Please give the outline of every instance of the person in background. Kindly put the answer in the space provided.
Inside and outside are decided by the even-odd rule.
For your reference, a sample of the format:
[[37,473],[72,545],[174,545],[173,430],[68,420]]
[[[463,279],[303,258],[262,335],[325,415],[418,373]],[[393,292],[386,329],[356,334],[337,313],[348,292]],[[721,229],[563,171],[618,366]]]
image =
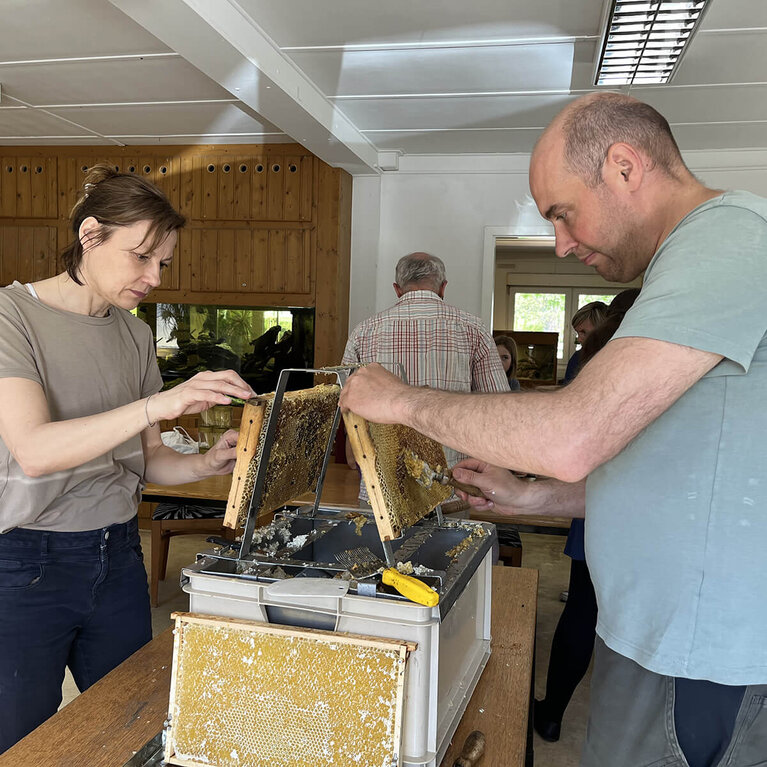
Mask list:
[[[340,406],[376,422],[401,423],[475,457],[454,468],[455,479],[478,486],[485,497],[470,499],[472,506],[497,513],[587,517],[586,552],[599,607],[588,726],[581,767],[752,767],[764,764],[767,740],[767,556],[767,409],[764,405],[767,377],[767,199],[744,191],[709,189],[687,169],[667,120],[651,106],[627,95],[602,91],[574,99],[557,115],[536,144],[530,162],[530,189],[542,216],[553,223],[558,257],[573,254],[610,282],[630,283],[643,274],[642,291],[617,332],[571,383],[554,392],[474,396],[407,386],[379,366],[369,365],[353,374],[341,392]],[[509,469],[549,476],[546,482],[519,481]]]
[[519,382],[516,377],[518,353],[517,347],[513,338],[507,335],[497,335],[494,339],[501,362],[508,381],[509,387],[511,391],[520,391],[521,387]]
[[[394,305],[359,324],[350,335],[343,355],[342,364],[379,362],[399,374],[398,364],[402,365],[409,384],[451,391],[472,392],[508,392],[509,385],[492,338],[480,319],[445,302],[444,297],[447,284],[445,265],[438,257],[422,252],[414,252],[402,257],[396,265],[393,288],[398,300]],[[446,458],[449,467],[463,456],[447,447]],[[347,461],[351,467],[356,466],[348,439],[346,445]],[[367,499],[363,483],[360,498]]]
[[185,222],[159,190],[138,175],[116,173],[112,167],[96,165],[89,170],[70,218],[74,242],[61,254],[65,270],[54,277],[26,285],[16,282],[0,291],[0,477],[0,752],[4,751],[57,711],[66,666],[83,692],[152,638],[148,589],[137,526],[137,507],[145,482],[176,485],[233,470],[237,432],[227,432],[213,449],[202,455],[183,455],[162,444],[159,422],[253,395],[249,386],[233,371],[204,372],[168,391],[163,391],[150,327],[130,313],[158,285],[174,254],[178,232]]
[[[572,317],[571,324],[576,335],[577,343],[582,347],[590,332],[604,320],[608,306],[603,301],[593,301],[580,308]],[[581,363],[581,349],[577,349],[571,356],[567,364],[564,380],[566,384],[574,378]]]
[[[568,589],[564,607],[553,636],[546,681],[545,698],[534,702],[534,728],[545,741],[553,742],[559,740],[563,716],[575,690],[587,672],[593,651],[596,634],[597,616],[597,603],[595,593],[586,562],[584,539],[584,520],[576,517],[571,523],[564,552],[571,560]],[[628,289],[616,295],[606,309],[605,318],[589,331],[582,346],[580,370],[606,344],[617,330],[623,318],[639,294],[639,289]]]

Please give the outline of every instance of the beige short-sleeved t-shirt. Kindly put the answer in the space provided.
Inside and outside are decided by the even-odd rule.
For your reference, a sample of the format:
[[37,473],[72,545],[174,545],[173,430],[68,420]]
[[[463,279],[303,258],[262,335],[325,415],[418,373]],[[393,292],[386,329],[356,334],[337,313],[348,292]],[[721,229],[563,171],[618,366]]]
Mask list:
[[[107,317],[92,317],[55,309],[41,302],[19,283],[0,289],[0,378],[24,378],[40,383],[47,399],[52,421],[64,421],[112,410],[159,391],[162,385],[150,327],[126,311],[112,306]],[[35,478],[27,477],[0,438],[0,534],[17,527],[56,531],[84,531],[127,521],[135,515],[142,487],[144,460],[140,437],[136,435],[107,453],[78,467]],[[5,403],[1,407],[23,407],[23,403]]]

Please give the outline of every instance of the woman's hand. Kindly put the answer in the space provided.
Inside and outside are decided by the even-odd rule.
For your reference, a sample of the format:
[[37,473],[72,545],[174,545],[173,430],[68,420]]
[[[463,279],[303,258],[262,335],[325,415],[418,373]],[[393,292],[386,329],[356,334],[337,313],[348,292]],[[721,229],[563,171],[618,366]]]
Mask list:
[[224,433],[211,449],[206,452],[203,457],[207,475],[223,475],[232,473],[235,465],[236,457],[236,448],[239,432],[232,429]]
[[224,371],[204,371],[197,374],[187,381],[167,390],[151,396],[146,406],[147,418],[153,424],[162,419],[173,419],[182,415],[197,414],[216,405],[229,405],[232,397],[247,399],[255,395],[253,390],[238,374],[230,370]]
[[536,488],[530,488],[534,483],[517,478],[509,470],[472,458],[459,461],[452,469],[453,477],[462,482],[474,485],[483,491],[487,498],[480,498],[456,489],[456,494],[480,512],[492,510],[500,514],[514,514],[535,513],[530,507],[533,503]]

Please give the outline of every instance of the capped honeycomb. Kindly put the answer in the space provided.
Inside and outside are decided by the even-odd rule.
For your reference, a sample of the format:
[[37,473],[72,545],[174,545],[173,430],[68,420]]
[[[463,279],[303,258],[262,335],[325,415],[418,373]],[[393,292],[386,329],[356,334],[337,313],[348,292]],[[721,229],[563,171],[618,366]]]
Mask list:
[[399,760],[404,680],[408,653],[416,647],[410,643],[322,631],[274,626],[256,622],[177,613],[166,758],[169,764],[214,767],[395,767]]
[[[314,490],[320,477],[324,456],[337,408],[340,389],[338,385],[323,384],[306,390],[285,392],[279,412],[272,448],[267,458],[268,465],[260,501],[254,509],[257,518],[282,506],[299,496]],[[237,457],[224,524],[232,529],[245,525],[259,466],[264,457],[265,434],[274,399],[274,393],[249,400],[244,409],[237,449]]]
[[382,540],[398,538],[404,529],[416,523],[437,506],[449,498],[453,492],[451,487],[435,483],[428,488],[417,482],[408,469],[407,462],[409,453],[413,453],[433,467],[445,467],[446,459],[442,445],[411,428],[401,425],[379,424],[369,422],[352,413],[345,413],[344,418],[355,459],[359,465]]

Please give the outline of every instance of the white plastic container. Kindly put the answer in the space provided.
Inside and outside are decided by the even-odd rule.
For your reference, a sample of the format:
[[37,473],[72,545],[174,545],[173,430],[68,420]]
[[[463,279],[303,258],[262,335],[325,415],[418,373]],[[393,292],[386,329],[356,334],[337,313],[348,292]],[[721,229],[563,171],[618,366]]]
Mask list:
[[337,580],[297,578],[265,584],[234,576],[205,574],[192,567],[182,570],[183,589],[190,595],[190,612],[414,641],[419,645],[408,661],[402,737],[402,764],[406,767],[438,767],[490,655],[491,550],[489,551],[445,617],[441,619],[439,607],[430,608],[413,603],[347,593],[348,584]]

